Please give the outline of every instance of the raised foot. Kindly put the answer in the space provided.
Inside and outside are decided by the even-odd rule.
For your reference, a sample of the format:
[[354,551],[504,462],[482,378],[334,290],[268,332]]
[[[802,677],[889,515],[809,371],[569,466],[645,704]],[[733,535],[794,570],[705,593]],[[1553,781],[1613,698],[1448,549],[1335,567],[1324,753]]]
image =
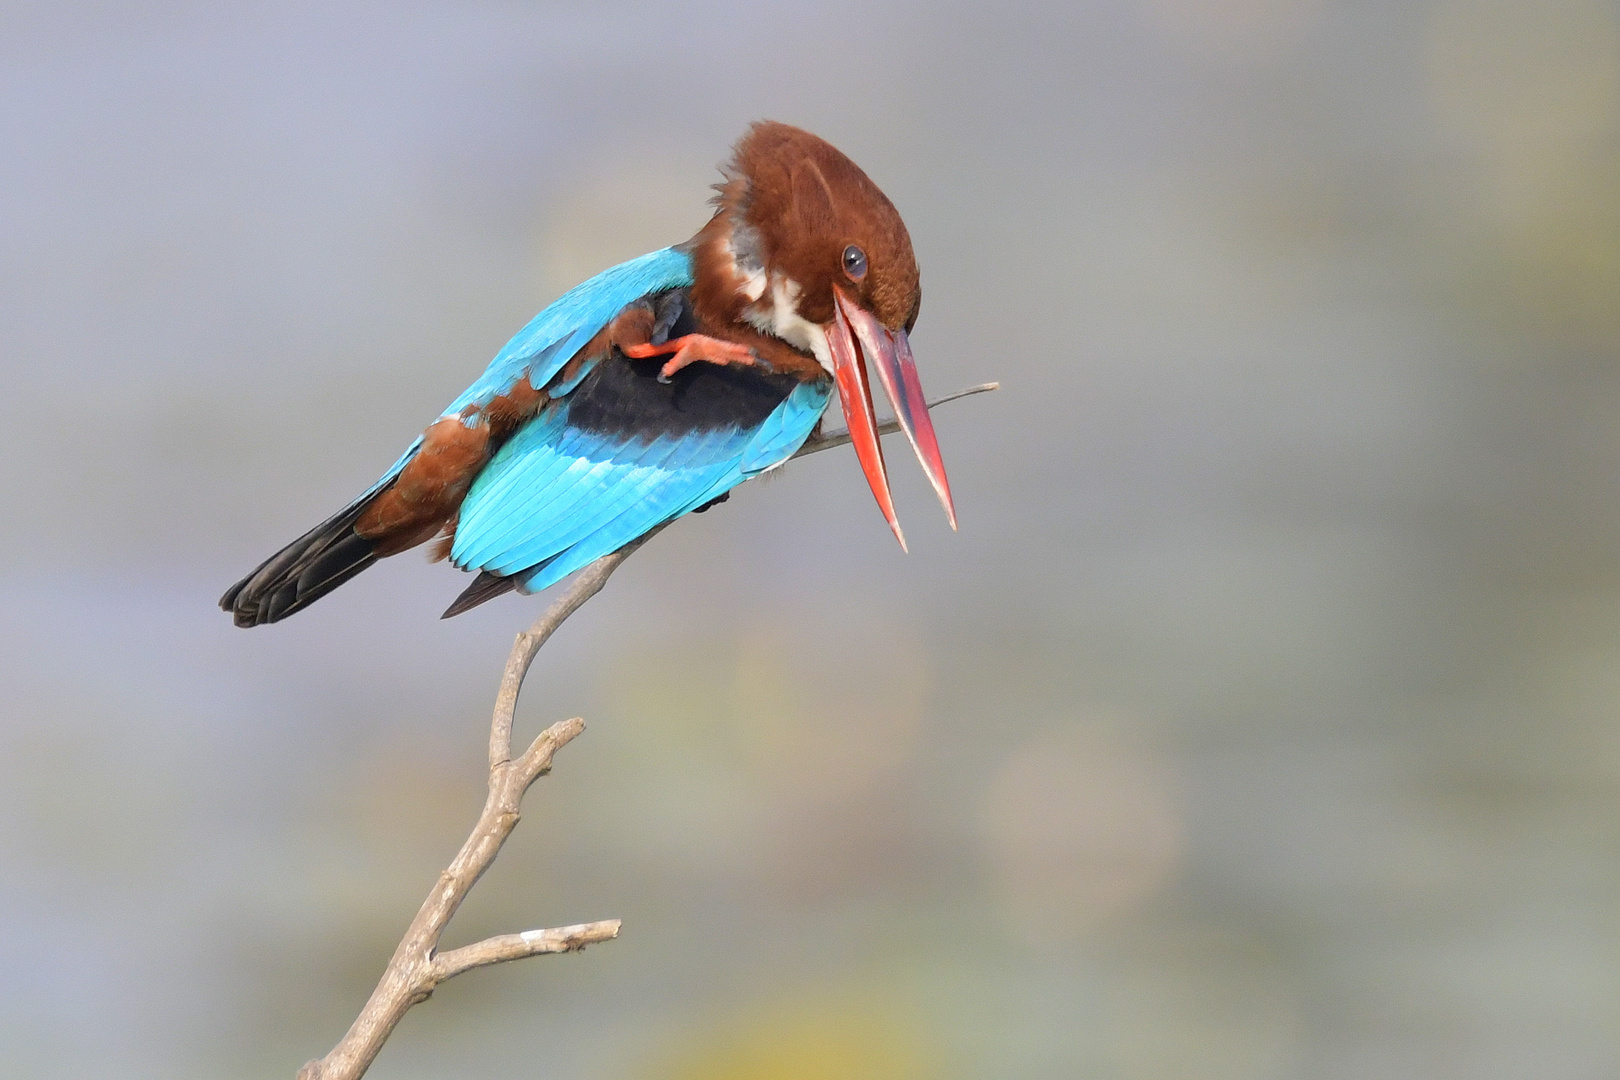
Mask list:
[[749,347],[701,334],[690,334],[658,344],[621,345],[621,350],[626,356],[637,359],[673,354],[672,358],[661,367],[659,375],[659,382],[668,382],[677,372],[693,363],[706,362],[724,366],[734,364],[763,367],[769,371],[770,365]]

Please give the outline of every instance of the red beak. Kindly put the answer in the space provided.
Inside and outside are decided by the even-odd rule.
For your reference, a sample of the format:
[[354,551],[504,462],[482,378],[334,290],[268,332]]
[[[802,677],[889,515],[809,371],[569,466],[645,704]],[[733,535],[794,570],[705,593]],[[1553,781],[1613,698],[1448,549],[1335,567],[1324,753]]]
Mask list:
[[846,421],[858,457],[879,506],[903,548],[907,547],[893,508],[870,392],[863,356],[874,365],[895,410],[896,416],[948,515],[952,528],[956,529],[956,518],[948,481],[907,336],[904,331],[891,331],[834,285],[835,311],[827,335]]

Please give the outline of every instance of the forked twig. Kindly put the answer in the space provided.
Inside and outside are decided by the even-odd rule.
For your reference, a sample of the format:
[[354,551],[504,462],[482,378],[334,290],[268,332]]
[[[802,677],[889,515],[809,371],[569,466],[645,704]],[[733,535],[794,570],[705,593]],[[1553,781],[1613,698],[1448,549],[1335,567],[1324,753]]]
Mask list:
[[[660,526],[580,571],[566,589],[528,630],[518,635],[507,660],[495,704],[490,730],[488,796],[475,827],[420,907],[364,1008],[342,1039],[325,1057],[307,1063],[298,1073],[298,1080],[359,1080],[399,1022],[411,1007],[427,999],[440,983],[471,969],[542,954],[576,951],[619,935],[619,919],[495,936],[442,954],[436,950],[443,931],[478,879],[489,868],[520,819],[521,800],[534,781],[549,771],[555,752],[585,730],[579,717],[551,724],[514,760],[511,742],[514,716],[523,681],[539,650],[566,619],[603,588],[609,577],[627,558],[666,526]],[[808,439],[795,457],[849,443],[847,431]],[[993,382],[930,401],[929,407],[998,387]],[[899,430],[897,421],[879,424],[881,434]]]

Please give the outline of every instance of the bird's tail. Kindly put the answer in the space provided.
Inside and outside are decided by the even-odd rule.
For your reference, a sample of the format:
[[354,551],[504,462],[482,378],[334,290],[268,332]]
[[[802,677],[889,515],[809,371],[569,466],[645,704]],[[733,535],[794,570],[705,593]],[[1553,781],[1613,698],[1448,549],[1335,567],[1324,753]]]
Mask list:
[[448,619],[514,590],[520,581],[517,577],[499,576],[485,571],[480,573],[473,583],[465,589],[442,615],[440,619]]
[[221,608],[232,613],[236,626],[249,627],[276,622],[306,607],[372,565],[379,558],[377,541],[357,535],[354,527],[361,514],[388,488],[380,485],[276,553],[226,592],[220,601]]

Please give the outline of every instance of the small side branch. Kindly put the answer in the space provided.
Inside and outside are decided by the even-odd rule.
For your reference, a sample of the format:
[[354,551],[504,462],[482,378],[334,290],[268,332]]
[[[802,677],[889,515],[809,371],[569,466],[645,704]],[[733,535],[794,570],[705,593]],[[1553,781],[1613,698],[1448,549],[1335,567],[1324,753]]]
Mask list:
[[439,954],[432,963],[435,982],[442,982],[470,969],[524,958],[541,954],[579,951],[590,945],[617,937],[622,923],[616,919],[550,929],[525,931],[517,934],[498,935],[474,944]]

